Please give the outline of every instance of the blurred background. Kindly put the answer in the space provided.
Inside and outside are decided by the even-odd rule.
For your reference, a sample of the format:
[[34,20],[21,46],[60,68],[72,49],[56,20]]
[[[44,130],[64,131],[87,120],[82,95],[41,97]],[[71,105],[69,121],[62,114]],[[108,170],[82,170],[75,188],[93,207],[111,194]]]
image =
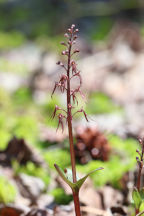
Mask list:
[[[58,177],[52,164],[57,163],[63,168],[70,167],[70,159],[69,146],[66,126],[63,134],[60,129],[56,132],[58,121],[51,118],[55,104],[64,108],[66,103],[65,95],[58,92],[51,99],[51,94],[55,83],[62,72],[56,62],[65,59],[60,55],[63,48],[59,43],[64,40],[63,35],[68,27],[74,23],[79,30],[78,38],[76,47],[81,51],[75,58],[83,80],[82,90],[87,98],[83,100],[78,94],[79,108],[83,107],[88,115],[89,123],[85,122],[83,114],[77,115],[73,122],[75,147],[78,172],[82,175],[100,166],[104,167],[104,171],[93,174],[81,193],[81,202],[83,206],[101,210],[110,209],[114,206],[125,206],[124,212],[131,211],[130,205],[131,201],[130,196],[136,177],[136,149],[140,147],[137,138],[144,135],[144,56],[144,0],[46,0],[0,0],[0,203],[13,203],[25,206],[29,209],[30,204],[53,210],[56,205],[58,214],[64,215],[68,210],[73,215],[73,209],[71,203],[72,197],[69,191]],[[86,215],[97,215],[89,213],[88,208],[83,209]],[[60,205],[68,205],[62,209]],[[106,198],[109,193],[109,200]]]

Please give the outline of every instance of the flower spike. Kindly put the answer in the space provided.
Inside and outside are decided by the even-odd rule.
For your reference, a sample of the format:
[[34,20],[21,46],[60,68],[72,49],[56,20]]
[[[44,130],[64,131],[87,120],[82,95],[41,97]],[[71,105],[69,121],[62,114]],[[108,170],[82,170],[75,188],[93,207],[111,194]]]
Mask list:
[[[57,64],[63,67],[66,73],[61,75],[61,76],[58,82],[56,82],[52,93],[52,96],[57,88],[62,92],[66,92],[67,111],[64,110],[57,106],[55,107],[53,115],[53,119],[56,115],[58,118],[58,123],[57,130],[61,127],[63,132],[64,128],[64,119],[65,119],[68,126],[68,130],[70,149],[72,170],[66,169],[66,167],[63,171],[59,166],[55,164],[55,167],[57,171],[64,181],[71,187],[74,199],[75,208],[75,212],[77,216],[81,216],[79,198],[79,191],[82,185],[90,174],[97,170],[101,170],[102,168],[97,169],[87,174],[87,175],[80,179],[78,177],[76,174],[76,170],[75,153],[73,136],[72,123],[72,119],[75,114],[79,112],[83,113],[86,120],[88,121],[88,119],[86,113],[83,109],[83,108],[77,111],[73,114],[72,113],[73,106],[72,101],[78,105],[78,101],[76,95],[79,92],[83,99],[85,97],[84,96],[80,89],[82,82],[80,72],[77,68],[77,66],[76,62],[72,59],[72,55],[73,55],[79,52],[80,51],[76,48],[73,49],[74,45],[76,42],[78,29],[77,28],[76,29],[74,24],[72,24],[70,28],[68,28],[66,33],[64,35],[65,39],[66,38],[65,42],[60,43],[65,46],[67,50],[63,50],[61,54],[66,58],[66,66],[60,61],[59,60]],[[71,89],[71,81],[72,83],[74,77],[78,79],[79,83],[77,87],[75,89]],[[62,113],[56,113],[61,109]],[[64,112],[64,115],[62,114]]]

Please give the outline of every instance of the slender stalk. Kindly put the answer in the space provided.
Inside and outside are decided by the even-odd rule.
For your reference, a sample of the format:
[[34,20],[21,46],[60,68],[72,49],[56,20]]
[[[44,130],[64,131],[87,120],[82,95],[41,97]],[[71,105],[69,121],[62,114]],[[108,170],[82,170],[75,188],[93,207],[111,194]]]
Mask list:
[[[67,66],[66,66],[60,61],[57,62],[57,64],[64,68],[66,72],[66,74],[61,75],[59,82],[55,82],[55,85],[52,94],[53,95],[56,89],[57,88],[61,89],[62,94],[65,90],[67,94],[67,111],[63,109],[62,109],[56,105],[55,108],[52,118],[54,118],[57,114],[58,117],[58,126],[57,130],[61,125],[63,131],[63,120],[66,119],[68,124],[68,132],[69,136],[70,152],[71,160],[73,183],[77,183],[76,172],[76,168],[75,155],[73,138],[72,123],[72,117],[73,117],[72,113],[72,109],[74,108],[71,103],[71,98],[73,101],[73,103],[78,102],[76,97],[76,93],[78,93],[82,94],[80,90],[81,84],[81,80],[80,71],[77,69],[75,61],[70,58],[74,55],[74,54],[79,52],[79,50],[77,49],[72,50],[72,45],[74,45],[77,38],[77,37],[76,33],[80,30],[76,29],[74,24],[66,31],[68,32],[63,35],[68,39],[66,43],[65,42],[61,42],[61,44],[65,46],[67,49],[62,51],[62,55],[68,56],[67,57]],[[79,193],[79,188],[78,191],[73,191],[73,196],[76,216],[81,216],[80,210]],[[72,77],[76,77],[78,78],[80,82],[76,89],[71,90],[71,79]],[[87,120],[87,117],[85,112],[82,108],[75,113],[80,112],[82,112]],[[58,114],[57,113],[57,111],[61,110],[63,112]]]
[[73,192],[73,197],[74,201],[75,209],[76,216],[81,216],[80,209],[79,197],[79,193],[77,193]]
[[141,177],[142,167],[139,167],[138,178],[137,183],[137,187],[138,191],[140,191],[141,181]]
[[[73,138],[72,123],[72,119],[71,106],[71,102],[70,85],[70,69],[71,53],[71,45],[69,45],[68,55],[67,72],[67,78],[68,76],[67,83],[67,116],[68,126],[69,138],[70,148],[71,162],[72,168],[73,182],[75,183],[77,181],[76,176],[76,169],[75,158],[74,145]],[[75,211],[76,216],[81,216],[80,207],[79,197],[79,193],[77,193],[73,192],[73,197],[74,201]]]
[[76,180],[76,172],[75,157],[74,146],[73,139],[72,124],[72,120],[71,107],[71,103],[70,88],[70,66],[71,50],[71,44],[69,47],[68,57],[67,78],[68,76],[67,83],[67,117],[68,125],[69,139],[70,147],[71,163],[72,167],[73,181],[75,184]]
[[144,149],[144,143],[141,142],[143,141],[140,141],[142,145],[142,151],[140,155],[139,167],[138,178],[137,183],[137,187],[138,191],[140,191],[141,181],[141,177],[143,165],[143,161]]
[[[139,141],[142,146],[142,149],[140,153],[139,150],[135,151],[139,154],[139,157],[136,157],[136,158],[138,165],[139,169],[138,173],[137,182],[136,186],[138,191],[140,192],[141,188],[141,178],[143,166],[143,164],[144,158],[143,160],[144,154],[144,139],[140,139]],[[139,215],[139,209],[135,209],[135,216]]]

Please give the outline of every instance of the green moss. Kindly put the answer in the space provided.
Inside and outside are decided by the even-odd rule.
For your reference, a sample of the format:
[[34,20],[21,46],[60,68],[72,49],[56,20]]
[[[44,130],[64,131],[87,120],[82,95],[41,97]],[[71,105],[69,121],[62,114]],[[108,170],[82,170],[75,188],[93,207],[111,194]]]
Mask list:
[[89,114],[93,114],[106,113],[116,112],[121,111],[121,108],[112,101],[108,96],[103,93],[99,92],[95,93],[92,93],[89,98],[86,108],[86,112]]
[[47,170],[41,167],[36,166],[34,163],[30,162],[29,162],[24,166],[20,166],[17,161],[13,161],[12,166],[14,170],[16,176],[17,175],[20,173],[24,173],[28,175],[38,177],[42,179],[46,186],[49,184],[50,180],[50,176]]
[[20,88],[14,92],[13,97],[14,102],[18,105],[22,105],[24,106],[31,102],[32,102],[32,92],[26,87],[22,87]]
[[17,191],[15,187],[10,183],[9,182],[5,177],[1,176],[0,177],[0,203],[5,203],[5,204],[9,203],[14,202],[16,195]]
[[61,168],[65,168],[69,166],[70,164],[70,153],[68,151],[60,149],[52,149],[54,150],[50,150],[45,153],[44,154],[44,158],[48,164],[49,167],[53,169],[55,169],[54,166],[55,163],[59,165]]
[[54,51],[54,50],[58,53],[60,54],[63,48],[62,47],[60,43],[62,40],[63,42],[63,36],[61,35],[59,35],[51,37],[52,38],[42,35],[38,37],[37,36],[36,42],[37,44],[45,49],[46,49],[46,48],[51,50]]
[[62,204],[65,205],[69,203],[71,200],[72,202],[73,197],[72,199],[72,195],[66,195],[64,191],[64,189],[60,188],[55,188],[51,193],[54,197],[55,198],[55,202],[58,204]]
[[77,167],[79,171],[80,172],[87,173],[97,168],[98,167],[102,167],[105,169],[104,170],[96,172],[96,173],[92,175],[93,183],[94,181],[95,186],[102,186],[107,183],[110,183],[115,187],[119,188],[120,186],[119,181],[126,172],[130,170],[134,169],[136,162],[135,157],[136,159],[136,150],[138,147],[138,142],[132,139],[129,139],[123,140],[118,137],[114,135],[109,138],[109,140],[113,149],[112,151],[113,151],[109,161],[105,162],[99,161],[94,161],[94,160],[85,165],[78,165]]
[[94,40],[99,41],[97,40],[102,40],[106,39],[107,36],[109,32],[110,31],[113,24],[113,20],[109,17],[101,17],[101,20],[100,18],[98,25],[96,22],[97,28],[93,28],[92,32],[91,33],[91,39]]
[[25,38],[23,34],[19,32],[0,32],[0,49],[9,49],[17,47],[21,45],[25,42]]
[[1,129],[0,130],[0,150],[4,150],[6,148],[9,141],[11,137],[11,135],[7,130]]
[[1,108],[8,109],[9,108],[10,109],[12,104],[11,105],[11,101],[12,103],[10,95],[9,94],[4,88],[0,88],[0,106]]
[[9,61],[3,58],[1,58],[0,61],[0,70],[4,72],[5,72],[9,73],[7,74],[8,76],[10,72],[11,73],[16,74],[26,75],[25,74],[28,70],[26,66],[26,65],[16,62]]
[[38,135],[38,123],[36,117],[31,116],[27,115],[23,115],[25,116],[19,116],[21,117],[17,118],[16,124],[15,124],[13,129],[12,130],[14,135],[15,135],[19,138],[23,138],[27,140],[27,141],[31,143],[35,143],[36,139],[37,141]]

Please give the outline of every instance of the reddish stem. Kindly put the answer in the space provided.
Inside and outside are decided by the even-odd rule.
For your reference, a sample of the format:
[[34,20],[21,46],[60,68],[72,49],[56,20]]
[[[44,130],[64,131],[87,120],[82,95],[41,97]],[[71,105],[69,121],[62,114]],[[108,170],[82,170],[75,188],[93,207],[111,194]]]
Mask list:
[[77,178],[76,180],[76,173],[75,158],[74,146],[73,139],[72,124],[72,120],[71,107],[70,109],[71,102],[70,87],[70,68],[71,52],[71,45],[69,45],[68,60],[67,75],[68,79],[67,80],[67,114],[68,128],[69,136],[70,148],[71,160],[72,170],[73,178],[73,182],[76,182]]
[[[136,186],[138,191],[140,192],[141,186],[141,177],[143,166],[143,162],[144,158],[143,160],[144,154],[144,139],[143,139],[139,141],[142,146],[142,150],[141,153],[138,151],[137,151],[140,156],[140,160],[139,158],[137,158],[139,169],[138,173],[138,177]],[[135,209],[135,216],[138,214],[139,214],[139,209]]]
[[137,187],[138,191],[140,191],[141,181],[141,175],[142,169],[143,168],[139,167],[138,178],[137,183]]
[[135,216],[137,216],[138,212],[139,214],[139,209],[136,209],[135,212]]
[[[71,50],[72,46],[71,44],[69,45],[68,54],[67,71],[67,78],[68,76],[67,83],[67,116],[68,126],[69,138],[70,148],[71,162],[72,168],[73,182],[75,183],[77,181],[76,174],[76,169],[75,156],[74,145],[73,138],[72,125],[72,121],[71,104],[71,96],[70,91],[71,93],[70,84],[70,71],[71,65],[70,67],[71,61]],[[73,197],[74,201],[75,211],[76,216],[81,216],[80,209],[79,197],[79,193],[73,192]]]
[[75,209],[76,216],[81,216],[80,209],[79,197],[79,193],[77,193],[73,192],[73,197],[74,201]]
[[143,166],[143,162],[144,150],[144,144],[142,141],[142,152],[140,156],[139,167],[138,178],[137,183],[137,187],[138,191],[140,191],[141,181],[141,175]]

